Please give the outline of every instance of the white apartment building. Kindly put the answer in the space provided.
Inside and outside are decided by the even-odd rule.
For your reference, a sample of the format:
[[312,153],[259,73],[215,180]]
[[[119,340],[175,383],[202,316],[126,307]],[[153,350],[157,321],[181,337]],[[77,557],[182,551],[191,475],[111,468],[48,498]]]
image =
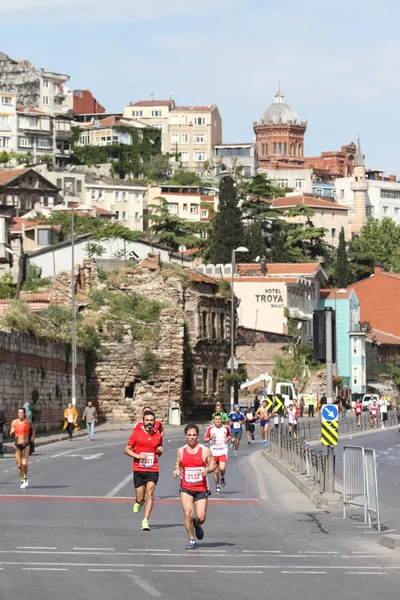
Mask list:
[[270,179],[274,180],[276,185],[284,189],[290,188],[294,191],[298,191],[303,194],[313,194],[313,169],[277,169],[259,168],[258,172],[267,175]]
[[99,209],[104,209],[116,215],[117,220],[122,221],[131,231],[144,231],[147,225],[146,221],[147,205],[146,195],[147,187],[131,182],[125,180],[115,179],[107,176],[91,174],[86,174],[84,187],[85,191],[84,203]]
[[241,175],[244,177],[251,177],[255,174],[258,164],[257,160],[256,147],[255,142],[250,143],[230,144],[219,144],[214,147],[213,165],[216,173],[220,173],[224,171],[234,172],[237,167],[241,167]]
[[160,198],[164,198],[168,203],[168,208],[170,213],[189,220],[199,222],[207,222],[211,220],[215,211],[217,210],[218,200],[218,189],[192,186],[175,186],[164,185],[160,186],[150,186],[148,192],[148,205],[160,205]]
[[171,154],[171,158],[182,164],[182,167],[188,170],[201,171],[205,162],[213,160],[213,147],[222,143],[222,122],[218,107],[214,104],[207,106],[176,106],[173,100],[153,100],[149,101],[140,101],[125,107],[123,117],[127,119],[135,119],[162,130],[162,152]]
[[15,94],[8,93],[0,91],[0,152],[3,151],[12,152],[16,147],[17,142],[16,139],[17,125],[16,102],[16,98]]
[[[378,219],[385,217],[390,217],[400,226],[400,182],[396,181],[384,181],[377,179],[368,179],[369,187],[366,193],[366,216]],[[355,181],[352,176],[347,178],[339,178],[335,180],[336,201],[349,207],[349,217],[354,215],[354,193],[350,185]]]

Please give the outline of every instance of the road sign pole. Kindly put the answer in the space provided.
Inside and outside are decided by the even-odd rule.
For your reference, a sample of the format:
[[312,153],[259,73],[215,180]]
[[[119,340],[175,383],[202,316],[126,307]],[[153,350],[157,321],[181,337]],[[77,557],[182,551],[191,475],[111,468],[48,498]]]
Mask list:
[[[326,380],[327,404],[333,404],[333,381],[332,358],[332,313],[333,309],[330,307],[325,307],[325,333],[326,355]],[[333,446],[328,446],[327,449],[326,477],[325,482],[325,491],[329,493],[334,493],[335,469],[335,459]]]

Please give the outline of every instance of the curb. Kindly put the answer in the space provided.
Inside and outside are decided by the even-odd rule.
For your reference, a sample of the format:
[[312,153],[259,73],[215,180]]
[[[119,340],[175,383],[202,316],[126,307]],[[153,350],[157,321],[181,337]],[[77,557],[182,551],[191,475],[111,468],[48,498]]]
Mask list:
[[316,485],[311,482],[307,477],[299,473],[294,472],[289,466],[275,457],[269,452],[263,449],[262,449],[261,453],[266,460],[288,479],[320,509],[333,505],[338,506],[342,506],[342,495],[337,492],[330,494],[320,491]]
[[400,535],[396,534],[384,534],[380,539],[379,543],[380,545],[390,549],[395,549],[400,548]]

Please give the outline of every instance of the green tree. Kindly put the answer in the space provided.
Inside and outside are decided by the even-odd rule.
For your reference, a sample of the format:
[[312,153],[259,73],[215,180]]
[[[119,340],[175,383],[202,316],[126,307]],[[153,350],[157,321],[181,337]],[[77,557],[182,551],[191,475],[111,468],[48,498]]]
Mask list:
[[196,229],[201,224],[197,223],[195,224],[174,214],[170,213],[167,200],[163,197],[157,197],[159,204],[148,205],[151,212],[149,218],[152,223],[148,230],[154,234],[159,242],[166,245],[173,250],[177,251],[180,245],[184,245],[189,248],[194,248],[198,246],[200,242],[200,238],[196,236]]
[[52,282],[52,278],[41,278],[39,270],[35,265],[28,265],[27,274],[24,282],[22,288],[23,292],[35,292],[41,288],[50,286]]
[[242,213],[239,207],[233,178],[229,176],[225,176],[220,180],[219,197],[219,205],[213,221],[213,230],[210,247],[210,261],[213,263],[231,263],[231,258],[232,250],[239,246],[243,243],[243,234],[244,236],[242,217]]
[[156,182],[163,182],[167,180],[171,172],[169,157],[161,154],[154,157],[150,162],[145,165],[144,172],[145,176],[150,180]]
[[334,275],[334,282],[337,287],[343,288],[350,284],[352,277],[350,267],[347,256],[345,236],[344,228],[342,226],[339,236],[339,242],[336,254],[335,270]]
[[400,228],[392,219],[385,217],[380,221],[376,219],[369,219],[362,229],[359,236],[351,242],[348,255],[354,279],[359,280],[371,273],[375,264],[382,264],[386,271],[397,270],[400,266],[399,262]]
[[181,186],[198,186],[202,185],[202,181],[200,176],[198,174],[191,171],[186,171],[181,169],[175,172],[168,182],[168,184],[172,185]]
[[15,285],[12,277],[10,273],[5,273],[0,279],[0,299],[9,299],[14,297],[15,293]]
[[246,226],[244,230],[244,246],[250,251],[247,253],[243,253],[243,262],[253,262],[258,257],[262,258],[266,254],[266,250],[265,239],[262,233],[262,224],[258,221],[253,221]]

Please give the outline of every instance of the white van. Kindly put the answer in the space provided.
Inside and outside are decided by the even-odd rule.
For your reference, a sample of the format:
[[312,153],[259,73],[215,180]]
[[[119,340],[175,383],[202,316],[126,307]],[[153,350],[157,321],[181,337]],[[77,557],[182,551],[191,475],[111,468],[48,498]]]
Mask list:
[[369,404],[374,400],[376,400],[377,405],[379,405],[379,400],[380,396],[377,394],[364,394],[362,401],[363,410],[369,410]]

